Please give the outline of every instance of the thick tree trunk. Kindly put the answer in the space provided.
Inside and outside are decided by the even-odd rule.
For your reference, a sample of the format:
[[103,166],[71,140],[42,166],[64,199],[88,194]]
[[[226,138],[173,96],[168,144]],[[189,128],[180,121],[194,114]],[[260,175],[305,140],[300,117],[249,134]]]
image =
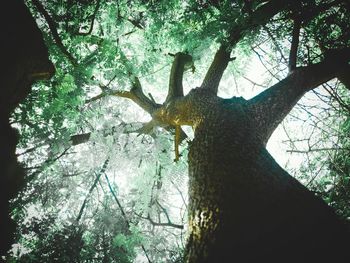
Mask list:
[[215,262],[348,262],[343,258],[346,248],[345,229],[331,210],[323,201],[316,197],[280,167],[269,154],[261,141],[256,139],[258,131],[251,126],[248,105],[244,99],[234,98],[227,100],[215,97],[197,96],[195,108],[200,109],[203,117],[195,129],[195,137],[190,146],[189,159],[189,216],[190,234],[185,254],[186,262],[196,263]]

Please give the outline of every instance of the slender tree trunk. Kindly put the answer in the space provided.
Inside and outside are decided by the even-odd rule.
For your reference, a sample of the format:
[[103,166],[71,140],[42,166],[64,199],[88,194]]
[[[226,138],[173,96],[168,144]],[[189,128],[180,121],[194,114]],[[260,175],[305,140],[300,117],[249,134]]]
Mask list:
[[226,100],[215,97],[198,97],[197,108],[202,110],[203,118],[195,130],[195,137],[190,146],[189,159],[189,216],[190,234],[185,254],[186,262],[196,263],[215,262],[346,262],[342,257],[346,252],[343,234],[345,230],[330,208],[281,168],[269,154],[261,141],[256,139],[258,132],[251,124],[247,102],[239,97]]

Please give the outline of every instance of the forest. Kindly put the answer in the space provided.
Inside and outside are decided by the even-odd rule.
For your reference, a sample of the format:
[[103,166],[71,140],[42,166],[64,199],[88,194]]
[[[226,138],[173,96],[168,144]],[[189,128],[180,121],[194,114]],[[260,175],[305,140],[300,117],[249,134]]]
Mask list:
[[350,2],[346,0],[145,0],[8,0],[8,7],[3,9],[1,19],[5,27],[3,57],[3,94],[0,100],[1,154],[0,164],[4,165],[0,183],[0,201],[1,260],[10,263],[72,262],[81,263],[143,262],[147,263],[270,262],[350,262],[350,72]]

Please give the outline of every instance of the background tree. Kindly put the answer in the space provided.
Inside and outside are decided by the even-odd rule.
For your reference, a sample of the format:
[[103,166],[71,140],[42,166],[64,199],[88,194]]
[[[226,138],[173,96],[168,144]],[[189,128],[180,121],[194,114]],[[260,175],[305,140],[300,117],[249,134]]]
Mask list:
[[[188,125],[194,128],[196,134],[190,144],[189,165],[189,235],[185,255],[187,262],[204,262],[241,260],[250,261],[266,259],[278,260],[288,254],[291,262],[300,261],[300,257],[310,261],[344,260],[346,239],[342,225],[327,206],[281,169],[264,148],[272,133],[305,93],[336,77],[346,84],[349,58],[349,6],[347,1],[215,1],[202,2],[168,1],[147,2],[139,1],[121,1],[114,3],[107,1],[58,1],[42,2],[34,0],[27,2],[45,35],[57,72],[51,82],[38,84],[33,93],[13,114],[13,125],[21,129],[21,157],[28,167],[27,188],[14,202],[14,216],[22,224],[26,224],[21,207],[31,208],[43,215],[58,214],[50,223],[54,240],[69,230],[66,241],[76,234],[75,229],[79,229],[80,252],[75,251],[74,260],[85,262],[103,260],[113,263],[115,253],[131,260],[142,253],[145,260],[159,262],[177,259],[182,248],[181,240],[183,224],[183,208],[170,212],[171,192],[177,192],[178,200],[187,199],[183,192],[187,147],[183,141],[194,136],[189,129],[181,130],[181,126]],[[272,77],[266,80],[267,90],[248,100],[238,97],[223,99],[216,96],[219,91],[232,89],[219,86],[225,72],[238,76],[243,74],[247,58],[252,52],[257,54]],[[120,97],[130,99],[148,114],[134,111],[132,118],[126,114],[133,106],[124,102]],[[163,238],[155,229],[160,226],[173,228],[174,238]],[[123,219],[101,224],[99,215],[111,213]],[[131,177],[127,183],[118,181],[118,171],[141,175]],[[46,245],[34,242],[31,256],[38,257]],[[188,69],[195,73],[186,80],[183,85],[184,74]],[[97,258],[91,258],[93,247],[100,247]],[[139,231],[145,236],[159,237],[151,239],[138,239]],[[126,226],[121,229],[107,228],[112,224],[122,225]],[[20,233],[24,245],[29,240]],[[93,235],[98,245],[89,241]],[[129,123],[141,119],[146,123]],[[110,211],[102,209],[109,206],[114,202]],[[335,240],[331,245],[322,241]],[[71,228],[61,223],[69,221]],[[266,47],[267,54],[261,55]],[[173,150],[175,144],[175,163]]]
[[4,255],[10,248],[13,241],[13,233],[15,229],[15,224],[10,216],[9,200],[15,197],[20,190],[22,189],[25,175],[23,168],[18,162],[15,153],[18,140],[18,132],[10,126],[9,121],[11,113],[22,100],[27,96],[31,89],[31,84],[40,79],[49,78],[54,72],[54,68],[52,64],[48,59],[48,51],[43,41],[41,33],[23,2],[19,1],[10,1],[1,12],[1,24],[7,24],[2,34],[6,40],[2,46],[2,73],[1,77],[2,81],[2,88],[0,102],[0,125],[1,129],[0,144],[0,160],[2,171],[0,178],[0,216],[2,219],[0,223],[1,240],[0,241],[0,255]]

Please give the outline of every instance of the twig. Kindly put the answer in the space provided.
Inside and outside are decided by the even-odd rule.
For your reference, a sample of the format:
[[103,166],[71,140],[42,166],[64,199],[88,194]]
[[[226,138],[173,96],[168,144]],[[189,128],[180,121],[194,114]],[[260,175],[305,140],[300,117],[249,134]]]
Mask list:
[[92,30],[93,30],[95,18],[100,6],[101,0],[97,0],[96,6],[94,10],[94,12],[92,16],[90,27],[88,31],[86,32],[78,32],[78,35],[86,36],[90,34],[91,34]]

